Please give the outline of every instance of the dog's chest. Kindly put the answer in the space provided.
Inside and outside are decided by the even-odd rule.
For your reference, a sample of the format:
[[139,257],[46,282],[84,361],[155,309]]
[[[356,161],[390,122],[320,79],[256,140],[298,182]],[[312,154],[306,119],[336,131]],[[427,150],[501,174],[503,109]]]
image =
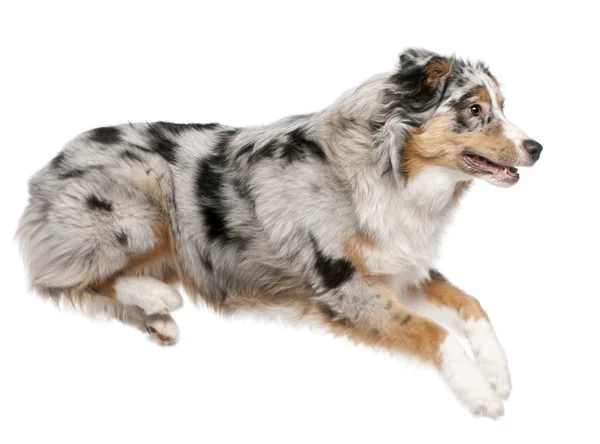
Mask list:
[[463,177],[440,167],[429,167],[424,170],[402,191],[395,201],[387,205],[385,213],[373,218],[370,224],[378,232],[376,245],[364,249],[365,262],[370,273],[377,274],[393,275],[396,282],[406,286],[413,285],[427,278],[437,256],[442,235],[454,205],[454,194],[458,181]]
[[410,220],[401,220],[391,226],[393,230],[373,247],[365,250],[365,257],[368,270],[373,274],[395,275],[396,279],[408,285],[416,284],[427,277],[437,256],[444,223],[440,220],[433,220],[422,217],[411,215]]

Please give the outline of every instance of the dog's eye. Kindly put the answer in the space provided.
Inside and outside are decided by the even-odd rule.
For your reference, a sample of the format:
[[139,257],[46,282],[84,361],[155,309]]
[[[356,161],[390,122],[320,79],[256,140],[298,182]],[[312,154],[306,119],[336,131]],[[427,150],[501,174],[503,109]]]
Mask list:
[[474,116],[478,116],[480,115],[482,110],[480,105],[472,105],[469,109],[470,113]]

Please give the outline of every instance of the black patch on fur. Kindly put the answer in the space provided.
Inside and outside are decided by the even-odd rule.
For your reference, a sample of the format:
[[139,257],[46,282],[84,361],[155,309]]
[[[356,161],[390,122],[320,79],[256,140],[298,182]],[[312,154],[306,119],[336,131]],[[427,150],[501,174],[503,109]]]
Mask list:
[[430,269],[429,271],[430,279],[443,280],[445,280],[444,276],[440,272],[435,269]]
[[100,210],[109,212],[113,209],[112,203],[104,199],[103,199],[96,195],[91,195],[86,198],[86,203],[88,207],[93,210]]
[[223,207],[222,197],[223,175],[221,171],[222,166],[218,165],[224,161],[223,156],[216,154],[200,161],[198,165],[198,170],[196,180],[196,193],[201,203],[201,210],[207,230],[208,237],[212,240],[221,240],[225,242],[229,242],[233,239],[226,225],[225,215],[225,211]]
[[135,161],[142,162],[142,158],[139,156],[134,152],[130,150],[126,150],[121,153],[121,157],[125,159],[127,159]]
[[308,156],[324,161],[326,158],[324,151],[317,143],[312,140],[307,139],[305,132],[300,127],[287,134],[288,142],[282,147],[281,158],[286,160],[289,164],[295,161],[304,161]]
[[244,146],[238,150],[234,157],[236,161],[241,157],[250,154],[254,148],[254,143],[249,143]]
[[74,169],[58,174],[58,178],[63,180],[65,179],[81,177],[85,174],[85,170],[79,169]]
[[119,244],[123,246],[127,246],[128,242],[128,237],[126,234],[123,230],[121,230],[115,234],[117,240]]
[[406,118],[402,120],[402,122],[405,126],[406,125],[416,128],[420,126],[421,125],[418,121],[410,119],[411,118]]
[[213,130],[221,126],[216,123],[209,123],[205,124],[197,123],[182,123],[184,124],[176,123],[159,121],[152,124],[158,126],[164,131],[168,131],[174,135],[179,135],[186,131],[194,130],[199,131]]
[[468,121],[463,114],[458,114],[456,119],[456,123],[453,127],[454,132],[459,133],[465,132],[466,131],[470,129],[468,122]]
[[230,144],[235,135],[239,132],[238,128],[233,130],[228,130],[222,131],[219,135],[217,142],[215,146],[215,150],[218,153],[222,153],[224,154],[229,151]]
[[121,130],[115,127],[102,127],[91,130],[90,135],[90,140],[96,142],[107,144],[113,144],[121,142],[122,135]]
[[471,129],[469,125],[469,120],[462,112],[471,105],[473,104],[473,98],[480,86],[477,86],[472,88],[458,99],[449,102],[448,105],[457,112],[456,123],[453,128],[454,132],[460,133]]
[[476,68],[482,71],[493,80],[496,81],[497,81],[490,71],[488,66],[484,63],[480,61],[476,63]]
[[[444,60],[442,57],[430,54],[421,55],[417,50],[409,49],[400,56],[400,64],[399,69],[390,79],[397,87],[397,94],[393,97],[389,98],[390,107],[400,107],[415,112],[421,112],[429,109],[436,105],[439,98],[438,90],[440,84],[428,85],[426,81],[428,77],[426,70],[431,63]],[[414,57],[418,60],[423,57],[429,57],[427,64],[422,64],[414,61]]]
[[177,145],[171,138],[172,133],[170,130],[170,124],[163,122],[157,122],[148,125],[147,134],[150,140],[150,148],[162,157],[168,162],[172,164],[176,163],[176,151]]
[[457,100],[453,101],[451,104],[452,108],[456,111],[459,111],[465,109],[470,105],[472,104],[472,99],[474,96],[475,92],[474,90],[470,90],[462,96]]
[[65,159],[65,154],[62,152],[61,152],[51,160],[50,165],[54,168],[59,168],[63,166]]
[[275,156],[276,150],[278,146],[278,142],[274,139],[272,139],[259,149],[253,152],[250,156],[248,162],[252,164],[256,163],[266,158],[272,158]]
[[221,134],[214,153],[198,161],[195,182],[195,191],[207,231],[207,236],[209,240],[232,244],[236,244],[242,249],[246,241],[231,231],[227,224],[226,217],[228,210],[226,203],[223,197],[223,191],[225,184],[225,173],[228,166],[227,148],[236,131],[229,131]]
[[332,258],[327,256],[319,249],[315,239],[311,235],[311,241],[312,241],[315,254],[315,266],[325,288],[329,290],[335,289],[350,279],[351,279],[355,271],[355,269],[351,262],[344,258]]

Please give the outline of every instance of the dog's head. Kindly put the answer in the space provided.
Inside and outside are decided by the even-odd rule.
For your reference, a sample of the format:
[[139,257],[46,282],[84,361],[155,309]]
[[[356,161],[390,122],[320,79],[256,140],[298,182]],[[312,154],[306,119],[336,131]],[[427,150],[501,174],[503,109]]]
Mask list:
[[470,176],[480,178],[499,186],[511,186],[519,180],[518,166],[532,166],[540,157],[542,146],[507,120],[503,111],[504,100],[497,81],[483,63],[471,63],[459,59],[443,57],[425,50],[410,49],[402,53],[398,70],[391,78],[392,87],[385,93],[384,102],[387,109],[387,117],[403,126],[406,140],[401,155],[401,169],[408,180],[426,166],[435,165],[457,170]]

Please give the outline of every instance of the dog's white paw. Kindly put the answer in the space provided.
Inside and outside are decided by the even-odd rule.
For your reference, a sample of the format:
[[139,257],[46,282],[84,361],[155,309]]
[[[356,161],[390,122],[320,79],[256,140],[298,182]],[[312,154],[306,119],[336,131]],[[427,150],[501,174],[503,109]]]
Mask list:
[[177,325],[172,317],[167,314],[159,314],[157,315],[149,316],[145,323],[145,327],[151,338],[161,345],[173,345],[178,342],[180,333]]
[[482,416],[486,416],[494,419],[502,416],[504,412],[503,401],[493,389],[475,364],[466,354],[464,350],[457,340],[449,336],[440,348],[440,353],[442,362],[441,369],[442,373],[448,384],[454,392],[458,399],[475,415]]
[[501,398],[505,400],[509,398],[512,388],[510,375],[507,364],[493,355],[476,355],[476,361],[481,371],[492,387]]
[[162,282],[152,278],[146,277],[141,277],[125,276],[117,279],[115,283],[116,297],[118,301],[125,305],[131,305],[139,307],[148,315],[172,312],[181,307],[183,303],[182,297],[177,290]]
[[470,406],[469,404],[469,409],[473,415],[478,416],[483,416],[491,418],[496,419],[504,415],[504,410],[503,401],[497,396],[487,397],[486,396],[471,400]]
[[511,380],[506,356],[489,321],[482,319],[477,320],[471,320],[467,322],[466,327],[467,334],[476,361],[481,371],[490,384],[502,399],[508,399],[511,392]]

